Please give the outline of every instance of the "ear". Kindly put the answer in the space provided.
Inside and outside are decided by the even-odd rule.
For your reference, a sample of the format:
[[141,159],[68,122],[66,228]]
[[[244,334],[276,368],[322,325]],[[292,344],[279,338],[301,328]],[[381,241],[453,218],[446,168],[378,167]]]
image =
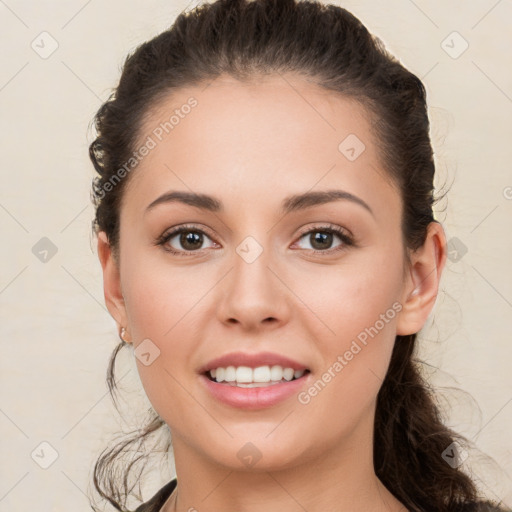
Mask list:
[[118,325],[118,331],[123,327],[127,330],[123,339],[127,342],[131,342],[128,326],[128,319],[126,311],[125,303],[121,288],[119,265],[113,253],[105,232],[101,231],[98,235],[98,254],[103,271],[103,276],[104,296],[106,305],[111,315]]
[[403,335],[415,334],[421,330],[434,306],[437,297],[441,276],[446,260],[447,255],[445,234],[442,225],[438,222],[431,222],[427,229],[427,235],[423,246],[411,253],[411,262],[406,283],[405,283],[401,300],[402,307],[397,322],[397,335]]

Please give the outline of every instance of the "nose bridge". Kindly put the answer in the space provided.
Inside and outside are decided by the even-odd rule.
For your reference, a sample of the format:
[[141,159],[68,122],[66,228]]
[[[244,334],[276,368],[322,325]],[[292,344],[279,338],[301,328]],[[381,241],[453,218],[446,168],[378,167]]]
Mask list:
[[[236,255],[233,262],[233,272],[231,284],[233,294],[237,296],[239,300],[245,303],[257,303],[264,300],[268,301],[275,292],[276,285],[275,278],[269,268],[272,267],[272,253],[267,236],[261,243],[252,236],[248,236],[236,247],[235,251]],[[260,235],[259,240],[263,239]]]
[[270,237],[262,227],[257,236],[247,235],[236,247],[233,255],[232,268],[225,283],[218,311],[221,320],[232,322],[236,321],[242,324],[255,325],[270,318],[280,321],[284,320],[288,313],[286,291],[282,284],[275,274],[276,263],[273,250],[270,245]]

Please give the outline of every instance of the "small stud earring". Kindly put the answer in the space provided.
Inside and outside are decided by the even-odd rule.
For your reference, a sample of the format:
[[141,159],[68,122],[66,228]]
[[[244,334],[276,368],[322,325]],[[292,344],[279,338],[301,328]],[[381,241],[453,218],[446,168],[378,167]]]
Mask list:
[[123,342],[127,342],[126,341],[124,338],[124,337],[126,333],[126,329],[123,327],[121,328],[120,337]]

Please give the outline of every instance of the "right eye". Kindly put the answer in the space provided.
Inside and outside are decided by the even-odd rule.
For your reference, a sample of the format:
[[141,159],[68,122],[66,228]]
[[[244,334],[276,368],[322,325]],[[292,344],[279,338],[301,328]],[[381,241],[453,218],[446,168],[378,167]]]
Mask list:
[[[202,230],[194,226],[181,226],[163,234],[157,241],[157,245],[161,245],[167,251],[180,256],[184,256],[195,255],[191,253],[201,252],[205,237],[211,240],[209,236]],[[176,239],[173,246],[171,240]],[[182,246],[181,248],[174,245]]]

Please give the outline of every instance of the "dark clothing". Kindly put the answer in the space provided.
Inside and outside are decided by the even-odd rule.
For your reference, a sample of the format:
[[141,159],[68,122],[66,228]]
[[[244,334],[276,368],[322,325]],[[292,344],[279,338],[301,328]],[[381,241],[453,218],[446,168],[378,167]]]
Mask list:
[[148,501],[140,505],[134,512],[158,512],[175,488],[177,484],[176,478],[174,478],[163,487]]
[[[134,512],[160,512],[160,509],[178,484],[176,478],[169,482],[163,487],[148,501],[139,506]],[[463,512],[512,512],[512,510],[507,510],[503,508],[499,508],[488,503],[480,502],[479,503],[469,504],[460,511]]]

